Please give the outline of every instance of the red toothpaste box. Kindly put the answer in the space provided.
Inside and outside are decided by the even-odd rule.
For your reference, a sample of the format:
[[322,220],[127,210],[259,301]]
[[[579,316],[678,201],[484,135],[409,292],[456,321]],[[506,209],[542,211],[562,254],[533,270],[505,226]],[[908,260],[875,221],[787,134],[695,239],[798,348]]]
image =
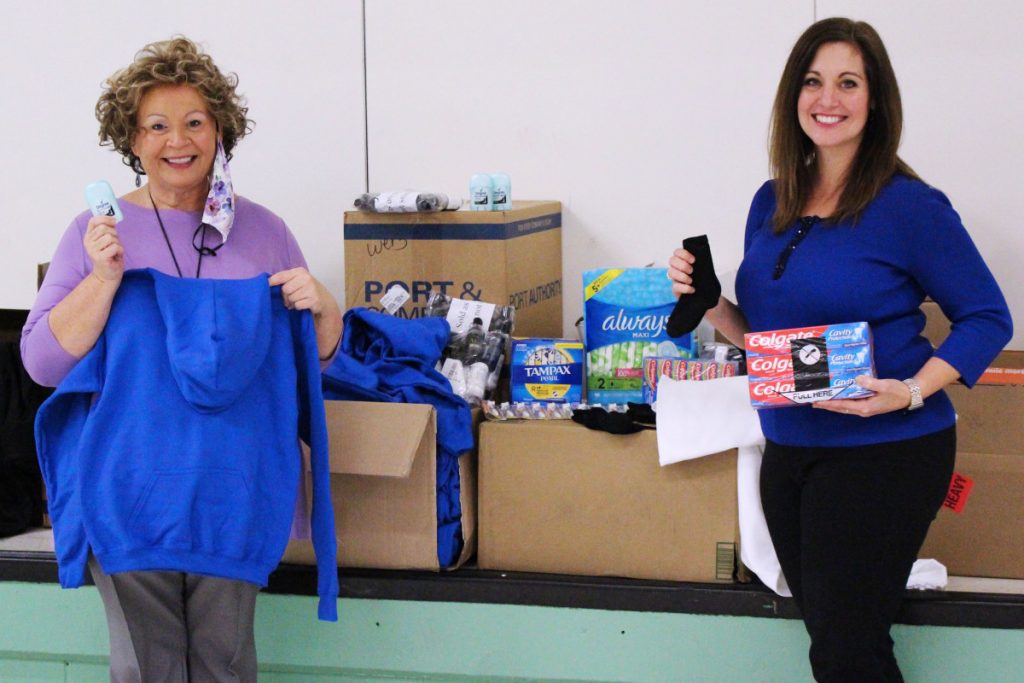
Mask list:
[[751,404],[757,409],[788,407],[827,400],[868,397],[874,393],[858,386],[854,379],[859,375],[875,376],[871,332],[867,322],[859,322],[750,333],[745,335]]
[[644,356],[642,364],[643,375],[642,396],[642,401],[646,403],[654,403],[657,397],[657,388],[660,377],[669,377],[676,380],[708,380],[720,377],[734,376],[739,374],[740,366],[739,361],[717,361],[709,359],[685,359],[677,357],[653,356]]

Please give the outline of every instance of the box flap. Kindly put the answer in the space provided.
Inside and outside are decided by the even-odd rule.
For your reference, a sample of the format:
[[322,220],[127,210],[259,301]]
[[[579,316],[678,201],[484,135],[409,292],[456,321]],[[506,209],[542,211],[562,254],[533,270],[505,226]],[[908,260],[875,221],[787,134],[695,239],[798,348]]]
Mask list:
[[330,445],[330,469],[332,473],[407,478],[412,470],[413,461],[424,439],[435,440],[436,430],[432,405],[381,403],[327,400],[325,404]]

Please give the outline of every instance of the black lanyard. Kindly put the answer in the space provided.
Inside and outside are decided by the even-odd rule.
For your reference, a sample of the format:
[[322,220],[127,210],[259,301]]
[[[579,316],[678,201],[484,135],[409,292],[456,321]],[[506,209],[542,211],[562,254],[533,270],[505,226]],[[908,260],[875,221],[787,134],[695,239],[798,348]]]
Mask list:
[[[196,275],[196,280],[200,277],[202,261],[204,255],[216,256],[218,251],[223,245],[223,243],[214,248],[205,247],[205,229],[208,225],[201,222],[194,232],[192,241],[194,249],[199,253]],[[179,277],[184,277],[158,210],[152,197],[151,193],[149,193],[150,200],[162,233]],[[196,237],[200,235],[200,244],[196,245]]]

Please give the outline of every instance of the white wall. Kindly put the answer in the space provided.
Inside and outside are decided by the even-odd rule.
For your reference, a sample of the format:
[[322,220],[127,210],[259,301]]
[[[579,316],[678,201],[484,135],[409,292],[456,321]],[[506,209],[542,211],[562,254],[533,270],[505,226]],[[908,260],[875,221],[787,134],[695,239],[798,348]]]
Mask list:
[[[502,170],[512,174],[514,197],[563,200],[564,325],[567,331],[581,310],[576,286],[584,269],[607,265],[662,264],[681,237],[706,231],[712,242],[719,271],[735,270],[741,255],[742,226],[751,195],[767,174],[766,135],[771,100],[788,49],[814,16],[845,15],[873,22],[887,44],[903,90],[906,117],[903,156],[924,178],[948,193],[1003,287],[1017,318],[1024,322],[1024,284],[1018,264],[1024,241],[1015,219],[1024,212],[1016,165],[1024,146],[1014,124],[1024,117],[1024,83],[1013,75],[1024,54],[1013,31],[1024,19],[1024,6],[997,0],[925,3],[840,0],[721,1],[626,0],[366,0],[367,139],[363,134],[362,2],[358,0],[264,3],[179,1],[164,7],[106,0],[102,18],[73,2],[4,3],[0,47],[4,147],[3,206],[8,209],[0,260],[0,308],[28,308],[34,292],[34,263],[48,259],[66,224],[82,207],[81,188],[92,179],[108,177],[120,193],[131,188],[132,176],[112,152],[98,148],[92,111],[102,78],[127,63],[142,44],[180,31],[204,43],[222,67],[237,72],[258,127],[239,147],[232,165],[239,190],[286,217],[315,271],[341,299],[343,278],[341,215],[364,185],[364,141],[368,148],[369,189],[434,188],[463,192],[472,172]],[[1011,346],[1024,349],[1024,331],[1018,331]]]
[[[1013,75],[1024,63],[1024,48],[1020,39],[1020,26],[1024,18],[1024,5],[1006,0],[981,0],[977,2],[895,2],[883,0],[817,0],[818,17],[851,16],[869,22],[878,30],[888,50],[899,80],[904,106],[904,138],[900,154],[922,178],[948,195],[1007,297],[1017,327],[1010,348],[1024,349],[1024,230],[1020,227],[1024,216],[1021,163],[1024,153],[1024,137],[1017,128],[1024,115],[1024,80]],[[954,259],[956,254],[935,254],[935,258]]]
[[93,3],[1,0],[0,5],[0,130],[3,134],[0,182],[5,217],[0,254],[0,308],[29,308],[34,298],[37,262],[48,261],[70,220],[85,208],[84,186],[95,179],[108,178],[118,195],[133,189],[134,175],[109,148],[99,148],[94,110],[104,79],[129,63],[142,45],[181,33],[204,45],[222,70],[237,73],[255,125],[254,132],[239,143],[231,165],[236,191],[270,207],[291,225],[312,269],[337,294],[343,290],[341,212],[365,185],[361,0],[330,0],[279,2],[180,0],[165,4],[110,0]]

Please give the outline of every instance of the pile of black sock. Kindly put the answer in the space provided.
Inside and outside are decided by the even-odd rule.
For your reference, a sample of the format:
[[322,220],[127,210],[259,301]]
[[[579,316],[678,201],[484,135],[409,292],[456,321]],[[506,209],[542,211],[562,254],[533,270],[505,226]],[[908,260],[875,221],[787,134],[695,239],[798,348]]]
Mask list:
[[630,434],[646,429],[652,429],[656,427],[655,413],[649,404],[628,402],[626,412],[610,411],[598,406],[573,410],[572,420],[585,426],[590,429],[604,431],[615,434]]

